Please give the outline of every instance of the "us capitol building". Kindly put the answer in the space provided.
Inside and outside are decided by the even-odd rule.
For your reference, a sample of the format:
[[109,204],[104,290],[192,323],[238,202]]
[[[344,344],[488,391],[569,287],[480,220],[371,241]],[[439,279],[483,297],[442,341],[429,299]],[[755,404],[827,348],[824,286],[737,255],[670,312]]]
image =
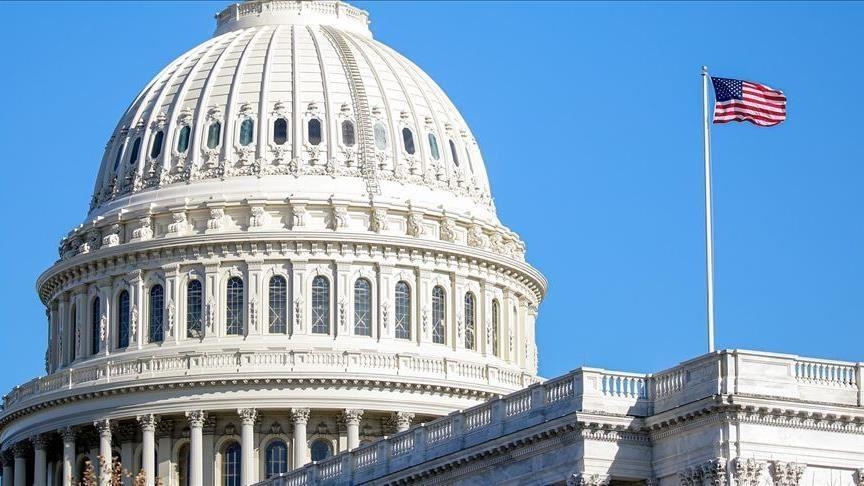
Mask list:
[[[231,5],[217,15],[216,35],[168,64],[133,100],[107,141],[86,219],[61,241],[60,258],[36,283],[49,320],[45,375],[14,388],[4,397],[0,425],[2,486],[69,486],[81,480],[86,462],[116,457],[134,474],[142,470],[146,485],[203,486],[350,484],[769,485],[864,486],[864,365],[742,350],[712,352],[655,375],[583,368],[547,381],[537,376],[536,316],[548,284],[524,259],[525,245],[496,215],[482,155],[469,127],[443,91],[416,65],[372,37],[367,13],[342,2],[273,0]],[[108,486],[111,475],[102,470],[98,483]]]

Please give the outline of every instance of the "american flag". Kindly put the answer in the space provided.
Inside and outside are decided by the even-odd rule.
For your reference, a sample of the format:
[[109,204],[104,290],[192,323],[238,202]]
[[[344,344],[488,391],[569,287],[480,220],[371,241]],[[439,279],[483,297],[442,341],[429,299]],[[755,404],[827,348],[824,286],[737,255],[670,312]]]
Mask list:
[[716,100],[713,123],[718,124],[733,121],[748,121],[759,126],[775,126],[786,119],[786,98],[782,91],[776,90],[764,85],[747,81],[725,78],[712,77]]

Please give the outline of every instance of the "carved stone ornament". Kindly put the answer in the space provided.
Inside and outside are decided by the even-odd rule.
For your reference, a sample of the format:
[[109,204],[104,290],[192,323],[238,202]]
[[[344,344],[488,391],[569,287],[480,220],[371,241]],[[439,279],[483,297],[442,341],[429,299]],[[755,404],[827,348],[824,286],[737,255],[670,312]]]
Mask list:
[[212,333],[215,326],[216,315],[215,317],[216,309],[215,303],[212,296],[209,296],[207,302],[206,307],[207,311],[206,316],[206,333]]
[[341,298],[338,303],[339,317],[340,327],[347,333],[347,303],[345,298]]
[[207,230],[219,230],[223,228],[224,222],[225,212],[223,208],[210,208],[210,217],[207,222]]
[[138,322],[139,317],[137,305],[132,305],[130,316],[130,338],[131,342],[137,342],[137,338]]
[[100,343],[104,344],[106,342],[107,334],[108,320],[108,316],[103,313],[100,318],[99,325],[99,331]]
[[266,210],[264,206],[252,206],[250,209],[249,227],[255,228],[267,226],[271,221],[271,216]]
[[294,323],[298,331],[303,331],[303,303],[302,296],[298,296],[294,301]]
[[799,484],[806,468],[806,465],[791,462],[771,461],[769,469],[775,486],[799,486]]
[[393,419],[397,426],[401,429],[405,429],[409,428],[415,416],[413,412],[398,411],[393,414]]
[[422,217],[419,213],[414,212],[410,212],[407,217],[406,224],[406,231],[409,236],[419,237],[423,234]]
[[342,228],[346,228],[348,225],[348,212],[346,206],[337,206],[333,205],[331,208],[331,229],[335,231]]
[[292,205],[292,229],[298,228],[302,228],[305,226],[307,213],[305,205],[300,204]]
[[864,468],[860,468],[855,471],[855,485],[858,486],[864,486]]
[[370,214],[370,230],[379,233],[387,229],[387,208],[372,208]]
[[310,408],[292,408],[291,411],[292,421],[293,419],[294,423],[307,424],[309,419],[310,413]]
[[360,409],[347,409],[343,411],[342,417],[343,421],[348,425],[359,425],[360,421],[362,418],[364,410]]
[[244,425],[250,425],[254,424],[258,417],[258,413],[256,409],[252,408],[247,408],[243,409],[238,409],[237,412],[241,419],[241,423]]
[[445,215],[440,221],[439,232],[439,236],[441,240],[449,242],[454,242],[456,237],[456,226],[455,221],[451,218]]
[[199,410],[196,411],[188,411],[185,413],[189,426],[193,428],[197,427],[202,428],[207,418],[206,412]]
[[119,224],[112,224],[109,229],[107,234],[102,238],[102,247],[111,247],[119,245],[120,241],[120,237],[121,227]]
[[382,327],[385,331],[388,327],[390,306],[390,302],[384,302],[381,307],[382,309]]
[[488,246],[489,238],[484,234],[480,225],[476,224],[472,224],[469,228],[467,242],[469,246],[473,247],[484,248]]
[[567,486],[608,486],[612,480],[608,475],[579,473],[573,473],[567,478],[566,483]]
[[175,304],[173,299],[169,298],[166,304],[166,318],[164,322],[164,328],[163,330],[167,336],[173,336],[175,319]]
[[741,486],[758,486],[765,464],[752,458],[746,459],[736,458],[734,466],[734,474],[737,484]]
[[153,235],[151,217],[149,216],[139,218],[138,223],[138,227],[133,230],[132,234],[132,238],[135,240],[144,241],[152,239]]
[[179,211],[172,213],[173,222],[168,226],[168,233],[175,235],[182,235],[186,233],[188,229],[187,215],[185,211]]
[[256,296],[251,296],[249,303],[249,314],[250,326],[253,331],[257,333],[258,329],[258,309],[257,300]]
[[140,426],[142,431],[151,431],[155,432],[156,427],[158,422],[158,418],[152,414],[147,414],[145,415],[137,416],[137,420]]

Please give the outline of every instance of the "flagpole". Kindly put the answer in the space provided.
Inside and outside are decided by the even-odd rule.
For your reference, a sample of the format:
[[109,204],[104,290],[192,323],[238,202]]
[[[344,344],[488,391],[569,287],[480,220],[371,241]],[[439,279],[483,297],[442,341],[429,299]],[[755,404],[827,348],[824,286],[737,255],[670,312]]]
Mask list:
[[714,352],[714,265],[712,211],[711,180],[710,159],[710,141],[708,93],[708,70],[706,66],[702,66],[703,94],[703,124],[704,148],[705,207],[706,253],[707,303],[707,316],[708,348],[709,352]]

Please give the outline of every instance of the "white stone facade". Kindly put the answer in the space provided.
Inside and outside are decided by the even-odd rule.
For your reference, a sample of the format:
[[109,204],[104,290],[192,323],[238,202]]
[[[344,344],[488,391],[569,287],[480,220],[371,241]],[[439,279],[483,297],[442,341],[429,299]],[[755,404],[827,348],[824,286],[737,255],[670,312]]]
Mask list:
[[837,362],[750,351],[730,350],[705,355],[658,374],[637,374],[582,368],[568,374],[368,444],[261,484],[260,486],[440,484],[565,485],[760,486],[861,486],[864,482],[864,363]]

